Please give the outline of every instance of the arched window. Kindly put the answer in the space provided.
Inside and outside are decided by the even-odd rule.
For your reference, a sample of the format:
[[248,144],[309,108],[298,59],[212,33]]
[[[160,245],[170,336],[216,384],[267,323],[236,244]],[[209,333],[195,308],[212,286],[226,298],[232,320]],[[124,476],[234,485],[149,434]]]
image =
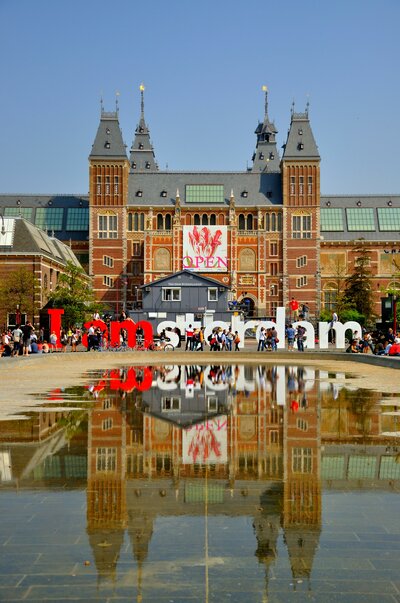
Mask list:
[[144,213],[140,213],[139,216],[139,230],[144,231]]
[[252,231],[253,229],[253,217],[250,213],[247,217],[247,230]]
[[136,212],[133,217],[133,229],[134,231],[138,231],[138,215]]
[[210,217],[210,225],[216,225],[216,216],[215,214],[211,214]]
[[278,213],[278,231],[282,231],[282,213]]
[[169,214],[168,213],[165,217],[165,230],[171,230],[172,221],[171,219],[171,215]]
[[265,216],[265,227],[266,231],[269,231],[270,229],[270,215],[268,211]]
[[130,213],[128,213],[128,230],[131,231],[133,230],[133,215],[130,211]]
[[208,216],[207,214],[203,214],[202,217],[202,225],[208,225]]
[[243,214],[239,214],[239,230],[245,230],[246,228],[245,220],[245,216]]
[[275,232],[277,230],[276,215],[274,212],[271,216],[271,231]]
[[157,230],[164,230],[164,222],[163,215],[161,214],[157,214]]
[[197,214],[195,214],[194,217],[194,224],[196,225],[200,225],[200,216]]

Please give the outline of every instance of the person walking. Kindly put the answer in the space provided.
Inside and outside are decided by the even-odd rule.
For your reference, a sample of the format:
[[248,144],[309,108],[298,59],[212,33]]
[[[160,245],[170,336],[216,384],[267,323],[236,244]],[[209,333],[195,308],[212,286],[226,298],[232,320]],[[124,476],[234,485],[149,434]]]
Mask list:
[[294,329],[292,324],[290,323],[286,330],[286,334],[288,342],[288,351],[293,351],[294,342],[295,336],[295,329]]
[[190,323],[188,327],[186,330],[186,344],[185,351],[192,350],[192,346],[194,333],[194,329],[193,329],[191,324]]
[[236,332],[235,330],[234,344],[235,342],[235,351],[240,351],[239,349],[240,337],[237,330]]
[[304,352],[304,339],[306,330],[303,326],[299,325],[298,325],[297,329],[296,334],[297,347],[299,352]]
[[257,351],[264,351],[265,343],[265,328],[263,327],[262,326],[260,330],[259,337]]
[[32,326],[31,322],[27,322],[22,328],[23,336],[23,355],[29,356],[29,350],[31,342],[31,336],[34,331],[34,327]]

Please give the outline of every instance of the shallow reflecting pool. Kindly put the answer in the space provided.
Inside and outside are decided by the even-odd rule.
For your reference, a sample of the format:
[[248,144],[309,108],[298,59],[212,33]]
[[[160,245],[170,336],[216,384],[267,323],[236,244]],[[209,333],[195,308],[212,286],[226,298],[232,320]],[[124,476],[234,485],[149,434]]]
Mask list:
[[54,601],[233,602],[333,601],[394,603],[400,601],[400,397],[352,388],[350,374],[320,371],[306,366],[170,366],[160,367],[130,367],[87,374],[87,386],[53,390],[40,400],[40,407],[17,420],[1,422],[0,455],[0,601]]

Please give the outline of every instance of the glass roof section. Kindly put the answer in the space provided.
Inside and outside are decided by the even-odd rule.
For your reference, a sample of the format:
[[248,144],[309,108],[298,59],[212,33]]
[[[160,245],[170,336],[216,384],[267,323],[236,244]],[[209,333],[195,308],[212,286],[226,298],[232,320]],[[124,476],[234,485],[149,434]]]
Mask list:
[[346,211],[347,219],[348,231],[375,231],[374,209],[370,208],[347,208]]
[[5,211],[4,215],[8,217],[18,217],[20,216],[24,218],[29,221],[32,221],[32,208],[10,207],[5,207]]
[[377,208],[378,215],[379,231],[400,231],[400,208],[388,207],[386,208]]
[[321,208],[321,231],[344,231],[343,220],[343,213],[341,208]]
[[62,225],[64,208],[37,208],[35,218],[35,225],[44,230],[62,230]]
[[77,208],[68,208],[67,213],[67,221],[66,230],[81,231],[85,231],[89,229],[89,212],[87,207],[81,207]]
[[186,203],[224,203],[224,185],[186,185]]

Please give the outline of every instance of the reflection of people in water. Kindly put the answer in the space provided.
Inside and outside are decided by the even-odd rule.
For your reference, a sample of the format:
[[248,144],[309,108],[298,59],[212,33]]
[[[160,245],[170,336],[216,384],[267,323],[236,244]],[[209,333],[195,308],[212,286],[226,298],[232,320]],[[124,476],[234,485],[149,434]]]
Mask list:
[[293,368],[288,368],[287,383],[287,388],[289,392],[297,391],[296,390],[296,382]]

